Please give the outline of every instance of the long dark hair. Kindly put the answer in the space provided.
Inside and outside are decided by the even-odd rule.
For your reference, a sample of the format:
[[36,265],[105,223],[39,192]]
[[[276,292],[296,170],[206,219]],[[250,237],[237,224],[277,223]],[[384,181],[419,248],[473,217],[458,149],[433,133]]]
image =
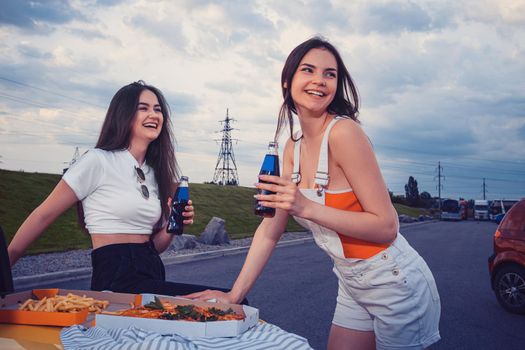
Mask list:
[[292,140],[297,141],[293,139],[293,114],[298,114],[291,94],[292,80],[303,57],[312,49],[322,49],[327,50],[334,55],[337,63],[337,89],[333,100],[330,104],[327,109],[329,113],[348,117],[359,123],[358,118],[359,101],[357,89],[340,55],[335,47],[326,40],[320,37],[316,36],[302,43],[292,50],[288,57],[282,70],[281,79],[282,94],[284,99],[279,112],[278,123],[275,135],[276,140],[281,132],[283,127],[288,123]]
[[[138,106],[140,95],[144,90],[149,90],[156,95],[163,114],[163,122],[162,129],[158,137],[149,144],[146,154],[145,161],[154,171],[155,178],[157,182],[159,195],[162,211],[161,217],[153,229],[153,233],[157,232],[169,215],[170,209],[167,205],[167,201],[179,180],[179,172],[175,155],[169,106],[160,90],[140,80],[123,87],[113,96],[107,111],[98,140],[95,147],[108,151],[128,149],[130,142],[132,126]],[[78,214],[81,226],[85,229],[84,217],[81,202],[77,202]]]

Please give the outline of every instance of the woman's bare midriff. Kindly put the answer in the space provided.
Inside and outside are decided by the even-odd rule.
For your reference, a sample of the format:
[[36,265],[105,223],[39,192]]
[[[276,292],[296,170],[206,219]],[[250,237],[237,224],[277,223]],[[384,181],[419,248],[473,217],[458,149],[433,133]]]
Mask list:
[[91,238],[93,247],[95,249],[108,245],[112,244],[131,243],[143,243],[147,242],[150,238],[150,234],[91,234]]

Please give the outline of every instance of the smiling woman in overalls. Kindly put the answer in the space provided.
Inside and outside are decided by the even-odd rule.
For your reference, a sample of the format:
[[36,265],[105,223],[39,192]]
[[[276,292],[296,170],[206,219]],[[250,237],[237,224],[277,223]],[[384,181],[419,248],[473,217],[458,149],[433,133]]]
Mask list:
[[[261,176],[257,188],[276,192],[272,195],[255,195],[262,205],[277,209],[274,218],[265,218],[256,231],[253,242],[241,272],[230,292],[208,291],[187,295],[199,299],[215,298],[228,302],[238,302],[246,295],[262,271],[283,231],[290,215],[312,232],[317,245],[331,257],[339,284],[337,303],[328,342],[328,349],[424,349],[439,340],[440,301],[434,279],[426,263],[399,232],[397,213],[392,205],[369,140],[361,128],[357,119],[359,102],[356,88],[337,50],[328,41],[315,37],[297,46],[288,57],[282,72],[281,83],[284,101],[280,111],[277,135],[288,122],[292,136],[287,142],[284,151],[282,176]],[[293,114],[298,115],[301,131],[293,135]]]

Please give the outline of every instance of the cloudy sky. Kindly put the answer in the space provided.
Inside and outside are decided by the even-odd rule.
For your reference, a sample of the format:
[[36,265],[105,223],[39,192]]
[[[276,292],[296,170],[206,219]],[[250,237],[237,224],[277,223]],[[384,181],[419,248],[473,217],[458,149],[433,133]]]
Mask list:
[[325,0],[281,1],[145,0],[141,1],[95,0],[48,1],[0,0],[0,168],[33,172],[61,173],[77,147],[83,152],[95,144],[110,98],[122,86],[140,78],[164,91],[172,110],[177,142],[177,154],[183,173],[190,177],[190,183],[212,180],[219,150],[220,124],[228,109],[234,119],[233,144],[241,186],[250,186],[254,183],[267,143],[273,136],[280,103],[280,72],[288,53],[298,44],[314,35],[322,35],[338,47],[357,85],[362,101],[360,117],[364,129],[371,139],[388,186],[395,194],[402,194],[409,175],[416,177],[420,190],[437,195],[439,161],[441,165],[442,195],[451,197],[482,198],[484,178],[487,198],[525,198],[525,0],[425,1],[421,0],[367,1]]

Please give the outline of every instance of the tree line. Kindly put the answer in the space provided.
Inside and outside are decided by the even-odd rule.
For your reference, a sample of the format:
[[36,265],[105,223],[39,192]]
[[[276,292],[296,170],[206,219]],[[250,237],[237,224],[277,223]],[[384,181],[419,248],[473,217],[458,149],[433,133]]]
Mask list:
[[413,207],[428,208],[435,207],[438,202],[438,198],[433,198],[429,192],[425,191],[419,193],[418,184],[416,179],[411,175],[408,180],[407,184],[405,184],[405,195],[394,195],[393,192],[389,191],[390,197],[392,202],[401,204]]

